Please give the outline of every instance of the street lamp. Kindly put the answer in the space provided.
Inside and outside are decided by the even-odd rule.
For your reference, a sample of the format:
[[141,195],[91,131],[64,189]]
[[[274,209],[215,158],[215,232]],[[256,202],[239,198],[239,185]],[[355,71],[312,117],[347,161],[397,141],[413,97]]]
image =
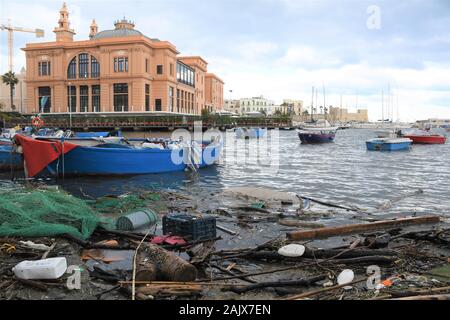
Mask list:
[[70,81],[68,84],[69,88],[68,92],[69,96],[69,121],[70,131],[72,128],[72,105],[71,88],[72,84]]

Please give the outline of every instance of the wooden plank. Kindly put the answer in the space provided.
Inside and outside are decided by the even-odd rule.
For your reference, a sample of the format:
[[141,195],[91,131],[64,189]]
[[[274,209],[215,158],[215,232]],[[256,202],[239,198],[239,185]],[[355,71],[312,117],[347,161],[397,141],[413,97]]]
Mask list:
[[288,238],[292,240],[321,239],[336,236],[352,234],[362,232],[381,230],[406,226],[410,225],[431,224],[439,223],[441,219],[437,216],[424,216],[422,217],[403,218],[394,220],[379,221],[371,223],[347,225],[342,226],[321,228],[312,230],[300,230],[289,232],[287,234]]

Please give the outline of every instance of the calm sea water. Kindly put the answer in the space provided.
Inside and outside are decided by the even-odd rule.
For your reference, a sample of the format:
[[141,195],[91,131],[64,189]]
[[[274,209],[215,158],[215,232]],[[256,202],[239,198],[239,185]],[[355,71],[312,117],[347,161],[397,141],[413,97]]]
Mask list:
[[[418,213],[430,213],[450,215],[450,144],[442,145],[414,145],[410,151],[396,152],[366,152],[365,141],[375,136],[373,130],[351,129],[338,132],[335,143],[320,145],[302,145],[299,140],[295,131],[279,131],[278,154],[275,149],[268,155],[263,141],[227,139],[224,144],[225,155],[235,154],[234,158],[213,167],[202,169],[197,173],[179,173],[125,177],[86,177],[66,179],[63,186],[68,191],[78,196],[88,195],[95,197],[110,194],[119,194],[149,189],[170,188],[197,197],[203,201],[229,187],[236,186],[261,186],[280,191],[290,191],[315,198],[342,204],[352,204],[365,208],[376,208],[392,199],[393,205],[387,210],[383,210],[379,214]],[[278,166],[268,167],[265,162],[269,159],[276,163],[278,157]],[[266,155],[258,163],[257,150]],[[423,194],[411,195],[419,189],[423,189]],[[9,176],[4,172],[0,178],[6,180]]]

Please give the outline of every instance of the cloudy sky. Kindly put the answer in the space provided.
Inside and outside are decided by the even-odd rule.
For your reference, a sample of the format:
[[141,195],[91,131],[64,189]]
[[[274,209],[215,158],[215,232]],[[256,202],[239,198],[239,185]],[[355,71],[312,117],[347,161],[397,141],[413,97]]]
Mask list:
[[[183,55],[202,55],[209,63],[209,70],[219,75],[226,82],[225,98],[236,98],[263,95],[279,103],[283,98],[302,99],[308,107],[311,102],[311,87],[319,87],[319,103],[323,104],[322,86],[326,88],[326,105],[339,106],[342,94],[343,105],[351,109],[368,108],[371,120],[381,119],[381,91],[387,92],[389,83],[394,97],[394,118],[397,117],[397,100],[400,120],[412,120],[431,117],[450,118],[450,2],[446,0],[388,0],[384,1],[346,0],[175,0],[67,0],[72,26],[77,32],[76,39],[87,39],[90,21],[95,18],[101,30],[112,28],[114,20],[124,16],[136,22],[136,28],[148,36],[171,41]],[[62,1],[0,0],[0,22],[4,23],[10,18],[14,26],[46,29],[45,41],[52,41]],[[14,38],[15,68],[17,72],[24,65],[25,57],[20,50],[27,42],[42,41],[34,38],[32,34],[16,33]],[[1,31],[1,73],[7,70],[7,33]]]

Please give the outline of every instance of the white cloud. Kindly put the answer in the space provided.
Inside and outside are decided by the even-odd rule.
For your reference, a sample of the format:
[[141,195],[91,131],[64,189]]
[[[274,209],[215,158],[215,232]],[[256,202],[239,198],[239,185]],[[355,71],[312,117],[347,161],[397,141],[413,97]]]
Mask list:
[[[323,103],[322,83],[325,84],[327,95],[327,105],[339,106],[341,93],[343,97],[343,106],[351,109],[360,108],[368,108],[370,120],[377,120],[381,118],[381,90],[387,91],[388,82],[392,91],[398,95],[400,118],[405,121],[412,121],[419,118],[440,117],[450,117],[450,95],[450,91],[439,91],[433,88],[444,83],[450,83],[450,69],[433,65],[421,70],[386,68],[378,68],[363,64],[346,65],[341,67],[309,69],[301,68],[293,69],[289,72],[276,70],[270,74],[265,73],[263,69],[252,68],[253,72],[248,72],[239,65],[229,65],[224,71],[223,77],[226,83],[226,93],[229,89],[233,89],[233,98],[252,96],[263,94],[267,97],[280,102],[285,98],[303,99],[306,105],[310,105],[312,85],[319,88],[319,103]],[[449,101],[449,106],[442,105],[437,101]],[[397,106],[397,98],[394,98],[394,105]],[[397,117],[396,111],[393,118]]]
[[281,65],[302,66],[312,68],[336,65],[340,63],[339,59],[330,55],[326,55],[322,52],[308,46],[296,45],[298,46],[293,46],[288,49],[283,57],[278,60],[278,63]]
[[248,42],[242,42],[236,46],[237,53],[246,59],[252,60],[261,58],[269,54],[274,53],[278,49],[278,45],[276,43],[265,41],[250,41]]

